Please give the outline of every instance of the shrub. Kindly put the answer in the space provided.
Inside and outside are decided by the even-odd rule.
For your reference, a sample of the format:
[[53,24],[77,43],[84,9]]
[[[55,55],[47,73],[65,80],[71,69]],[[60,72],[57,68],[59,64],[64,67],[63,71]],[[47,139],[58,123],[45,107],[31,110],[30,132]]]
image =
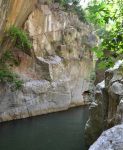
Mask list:
[[5,69],[1,70],[0,71],[0,81],[3,82],[12,82],[14,80],[14,76],[13,75],[9,70],[3,70]]
[[[23,81],[18,78],[17,74],[16,74],[11,71],[12,66],[15,65],[19,65],[20,63],[20,59],[19,61],[11,50],[3,50],[5,51],[2,55],[0,59],[0,82],[3,83],[9,83],[10,86],[12,91],[19,89],[22,87]],[[20,49],[29,55],[31,54],[30,50],[32,46],[30,41],[27,35],[23,30],[18,28],[14,26],[11,26],[7,32],[7,33],[4,40],[9,39],[12,44],[14,43],[16,47]]]
[[22,87],[23,81],[19,79],[18,80],[18,76],[10,71],[6,69],[4,70],[5,69],[1,69],[0,72],[0,82],[5,83],[9,83],[13,86],[11,86],[12,91],[20,89]]
[[9,65],[12,66],[14,65],[17,66],[20,64],[20,60],[17,59],[12,52],[13,51],[6,50],[5,54],[4,52],[0,60],[0,68],[7,68],[5,67]]
[[16,74],[11,71],[11,66],[16,65],[20,64],[19,63],[19,62],[14,56],[11,51],[9,51],[7,50],[2,56],[0,60],[0,82],[3,83],[10,83],[11,87],[12,90],[16,90],[21,88],[22,87],[22,83],[23,83]]
[[15,41],[15,46],[20,49],[22,49],[25,53],[30,54],[30,51],[29,51],[32,47],[32,45],[28,37],[26,32],[21,29],[14,26],[11,26],[8,31],[7,33],[10,38]]
[[[85,22],[87,23],[86,16],[85,17],[85,12],[81,6],[79,5],[80,1],[81,0],[56,0],[53,2],[57,2],[63,7],[67,10],[71,11],[77,15],[80,21]],[[68,4],[70,3],[73,5]]]
[[19,80],[16,78],[13,83],[14,83],[14,84],[12,88],[13,91],[17,90],[22,88],[23,82],[22,80]]

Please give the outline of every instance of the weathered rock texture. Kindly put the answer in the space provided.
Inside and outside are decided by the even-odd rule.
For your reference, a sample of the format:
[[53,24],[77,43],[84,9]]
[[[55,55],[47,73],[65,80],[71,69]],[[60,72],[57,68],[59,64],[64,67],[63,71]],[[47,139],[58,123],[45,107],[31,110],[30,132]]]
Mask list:
[[98,140],[88,149],[91,150],[123,150],[123,125],[118,125],[102,133]]
[[[26,20],[23,24],[24,28],[29,34],[30,37],[33,44],[33,48],[31,51],[31,55],[29,56],[20,50],[16,49],[12,49],[21,63],[19,67],[13,67],[13,71],[17,73],[21,78],[24,82],[22,89],[17,91],[11,91],[10,85],[2,84],[0,90],[0,122],[10,120],[29,117],[56,111],[64,110],[69,108],[69,107],[81,105],[87,103],[87,101],[84,101],[82,93],[84,93],[84,91],[88,91],[89,85],[89,77],[93,67],[93,58],[92,54],[90,50],[92,46],[96,43],[96,39],[91,30],[89,26],[79,21],[76,15],[59,10],[55,5],[42,5],[37,3],[35,9],[29,14],[33,7],[36,1],[30,1],[26,0],[25,4],[23,0],[19,1],[19,4],[14,0],[13,6],[11,8],[11,12],[8,16],[8,21],[7,25],[12,24],[19,25],[21,26],[23,21]],[[13,14],[16,9],[17,13]],[[23,4],[25,6],[22,8]]]
[[[95,100],[92,104],[90,108],[90,117],[86,125],[86,130],[85,128],[86,133],[87,145],[91,144],[99,137],[102,132],[108,128],[113,127],[114,125],[123,123],[123,81],[122,83],[123,77],[123,67],[119,60],[119,65],[116,64],[115,67],[110,69],[105,72],[105,81],[104,81],[100,83],[96,86],[95,95]],[[113,130],[114,129],[110,130],[113,131]],[[104,143],[103,143],[104,145],[106,144]],[[109,136],[111,136],[110,134]],[[116,138],[115,140],[117,140]],[[120,140],[119,138],[118,140]],[[118,148],[117,150],[119,150]],[[121,133],[122,135],[122,132]],[[112,142],[113,144],[113,141]]]
[[22,26],[25,21],[30,13],[31,13],[34,8],[36,3],[37,3],[37,0],[18,0],[20,1],[16,0],[0,0],[0,33],[5,31],[3,30],[12,25],[21,26]]

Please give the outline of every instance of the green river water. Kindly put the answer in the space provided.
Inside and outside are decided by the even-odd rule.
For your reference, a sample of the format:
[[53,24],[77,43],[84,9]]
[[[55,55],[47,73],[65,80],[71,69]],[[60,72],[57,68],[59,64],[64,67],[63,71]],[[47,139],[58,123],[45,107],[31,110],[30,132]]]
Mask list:
[[86,107],[76,107],[78,108],[73,108],[66,111],[54,113],[46,115],[39,116],[26,119],[8,122],[2,123],[0,125],[0,150],[86,150],[84,147],[84,139],[83,141],[84,133],[84,129],[88,116],[88,108]]

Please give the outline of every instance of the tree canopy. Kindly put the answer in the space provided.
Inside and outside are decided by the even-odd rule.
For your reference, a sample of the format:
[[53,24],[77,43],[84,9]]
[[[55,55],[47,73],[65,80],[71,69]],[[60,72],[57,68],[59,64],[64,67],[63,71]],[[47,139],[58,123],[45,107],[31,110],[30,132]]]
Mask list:
[[98,47],[96,47],[93,49],[95,52],[97,56],[101,61],[100,66],[103,67],[108,67],[106,68],[113,66],[115,62],[123,57],[123,1],[121,0],[93,0],[89,5],[87,9],[86,8],[88,22],[89,21],[93,24],[100,39],[100,43]]

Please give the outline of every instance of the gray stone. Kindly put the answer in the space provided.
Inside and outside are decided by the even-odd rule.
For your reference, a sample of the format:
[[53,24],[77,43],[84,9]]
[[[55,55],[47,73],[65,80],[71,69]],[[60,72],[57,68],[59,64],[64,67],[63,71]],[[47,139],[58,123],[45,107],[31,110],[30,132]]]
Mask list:
[[108,130],[103,132],[99,138],[89,149],[90,150],[123,150],[123,125],[119,125],[115,126],[112,128]]
[[[12,17],[11,15],[12,20],[10,18],[10,25],[12,21],[17,23],[18,26],[24,24],[24,28],[28,33],[32,42],[33,46],[29,56],[20,50],[16,51],[15,52],[20,60],[20,64],[18,67],[14,66],[11,70],[20,76],[24,83],[21,89],[15,91],[11,91],[10,85],[1,85],[0,90],[0,122],[5,121],[29,117],[68,109],[68,108],[86,104],[88,103],[87,99],[84,99],[82,94],[89,90],[90,80],[90,75],[92,71],[93,67],[93,60],[92,56],[91,47],[96,44],[97,39],[92,32],[92,28],[85,24],[80,21],[79,20],[76,15],[59,10],[51,8],[48,4],[37,3],[35,9],[31,10],[35,6],[36,0],[24,1],[22,0],[22,2],[17,4],[17,8],[12,7],[10,12],[16,10],[18,17],[14,16],[14,12]],[[20,12],[21,6],[27,6],[22,8],[24,14]],[[83,44],[82,38],[86,37]],[[26,16],[25,23],[22,21]],[[28,17],[25,15],[30,12]],[[29,10],[25,12],[26,9],[29,8]],[[78,27],[82,28],[78,31]],[[25,2],[28,6],[24,5]],[[17,3],[17,0],[13,1]]]
[[[119,61],[113,68],[109,69],[105,72],[105,85],[104,83],[101,87],[102,83],[101,83],[96,86],[94,103],[96,103],[96,105],[93,105],[93,103],[90,107],[90,116],[88,122],[87,122],[85,131],[86,133],[87,145],[92,144],[100,135],[103,131],[116,125],[116,124],[120,124],[123,123],[123,84],[122,80],[123,74],[123,70],[122,61]],[[97,142],[90,149],[96,150],[98,149],[102,150],[104,149],[108,150],[110,149],[114,150],[116,147],[116,150],[120,150],[122,148],[123,150],[123,144],[121,147],[120,143],[120,140],[122,144],[122,139],[118,139],[117,133],[115,127],[110,130],[110,129],[106,132],[104,132]],[[107,134],[105,138],[104,135],[108,133],[109,133],[109,137],[110,136],[110,132],[115,132],[113,133],[114,135],[116,132],[116,136],[110,138],[114,138],[114,142],[118,140],[119,140],[118,143],[119,142],[117,147],[114,146],[112,142],[110,144],[110,141],[107,141],[108,144],[105,146],[105,145],[107,138]],[[103,145],[102,147],[101,144],[101,140],[102,140],[102,145]],[[98,146],[99,143],[101,145],[98,147]],[[122,133],[121,131],[121,134],[123,137]],[[99,148],[100,147],[101,146],[101,148]]]

